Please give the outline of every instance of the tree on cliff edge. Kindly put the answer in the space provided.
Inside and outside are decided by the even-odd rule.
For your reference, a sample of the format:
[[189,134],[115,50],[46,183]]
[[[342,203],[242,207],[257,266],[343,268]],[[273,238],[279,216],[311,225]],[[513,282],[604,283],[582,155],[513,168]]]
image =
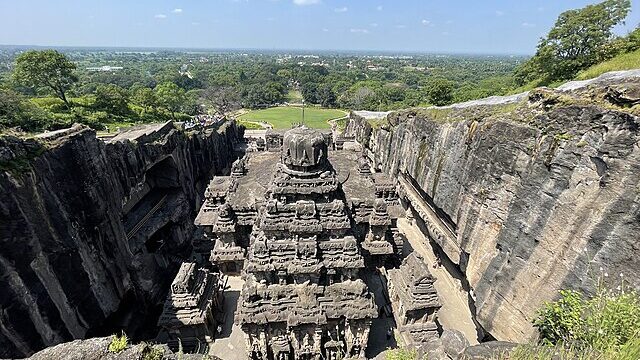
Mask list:
[[16,66],[14,74],[14,78],[20,83],[26,86],[34,88],[43,87],[47,88],[65,103],[66,107],[69,108],[69,103],[65,94],[78,79],[74,73],[73,73],[77,66],[64,55],[54,50],[48,50],[40,51],[32,50],[19,55],[16,60]]
[[606,0],[606,1],[580,9],[566,11],[560,15],[555,24],[547,36],[540,40],[535,56],[521,66],[516,72],[516,80],[521,86],[538,78],[543,86],[555,81],[572,79],[579,71],[616,55],[609,46],[614,38],[612,30],[617,25],[623,23],[630,10],[631,4],[630,0]]

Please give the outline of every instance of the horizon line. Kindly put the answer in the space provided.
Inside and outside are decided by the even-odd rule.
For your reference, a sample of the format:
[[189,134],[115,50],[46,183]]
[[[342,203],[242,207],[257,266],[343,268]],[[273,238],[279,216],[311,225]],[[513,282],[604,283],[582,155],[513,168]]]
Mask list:
[[12,47],[21,48],[41,48],[64,49],[97,49],[101,50],[116,49],[151,50],[194,50],[212,52],[239,51],[243,51],[288,52],[331,52],[340,54],[349,53],[363,53],[384,54],[395,53],[401,55],[483,55],[487,56],[491,55],[496,56],[531,56],[535,55],[531,53],[511,52],[484,52],[442,51],[403,50],[363,49],[332,49],[320,48],[316,49],[290,48],[286,48],[232,47],[195,47],[189,46],[185,47],[171,46],[127,46],[105,45],[47,45],[25,44],[0,44],[0,48]]

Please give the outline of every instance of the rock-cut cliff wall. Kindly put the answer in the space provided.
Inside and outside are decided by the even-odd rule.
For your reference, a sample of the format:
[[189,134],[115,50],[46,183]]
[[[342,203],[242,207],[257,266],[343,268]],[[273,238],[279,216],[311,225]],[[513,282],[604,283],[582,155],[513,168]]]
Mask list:
[[192,224],[207,182],[212,174],[226,171],[234,157],[233,147],[242,135],[234,122],[202,132],[185,132],[167,124],[126,133],[106,142],[96,138],[94,130],[77,125],[69,129],[26,140],[8,136],[0,138],[0,278],[0,357],[25,356],[45,347],[72,339],[103,335],[125,328],[130,335],[153,336],[154,320],[181,259],[189,254]]
[[[593,82],[567,85],[559,90],[542,89],[506,99],[494,99],[442,108],[400,111],[389,115],[385,120],[369,120],[354,115],[346,128],[347,135],[355,136],[379,169],[407,180],[435,210],[448,233],[429,234],[453,262],[459,265],[470,285],[477,310],[477,320],[484,329],[499,340],[522,341],[531,339],[536,334],[531,322],[543,301],[557,298],[559,289],[570,288],[593,292],[594,280],[601,276],[614,288],[623,279],[640,289],[640,119],[636,116],[640,99],[640,73],[634,72],[603,78]],[[426,226],[437,233],[443,226]]]

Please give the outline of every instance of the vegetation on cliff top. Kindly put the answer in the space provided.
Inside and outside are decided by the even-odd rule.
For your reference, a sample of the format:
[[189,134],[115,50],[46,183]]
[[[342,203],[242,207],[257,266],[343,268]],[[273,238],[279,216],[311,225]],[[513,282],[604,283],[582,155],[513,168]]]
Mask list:
[[573,79],[580,71],[612,58],[620,54],[632,52],[640,47],[640,43],[637,30],[625,37],[614,37],[613,28],[617,25],[623,23],[631,8],[631,0],[607,0],[600,3],[586,6],[585,8],[567,11],[561,14],[549,34],[540,40],[536,54],[528,61],[518,68],[515,74],[515,79],[518,85],[530,88],[536,86],[544,86],[559,82]]
[[[608,72],[625,70],[640,69],[640,49],[639,49],[632,52],[624,53],[604,62],[595,65],[579,73],[576,78],[579,80],[585,80],[594,78]],[[640,35],[640,29],[635,31]]]

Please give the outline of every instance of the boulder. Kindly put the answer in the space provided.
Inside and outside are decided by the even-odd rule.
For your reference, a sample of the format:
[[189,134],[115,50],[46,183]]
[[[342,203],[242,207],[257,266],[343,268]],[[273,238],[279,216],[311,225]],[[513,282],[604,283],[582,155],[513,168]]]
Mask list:
[[476,345],[467,347],[461,354],[460,358],[466,360],[478,360],[495,359],[499,356],[509,352],[515,348],[518,344],[508,342],[498,341],[491,341],[489,342],[483,343]]
[[468,340],[466,338],[461,332],[456,330],[446,329],[443,333],[440,339],[443,345],[446,354],[455,359],[470,345]]

